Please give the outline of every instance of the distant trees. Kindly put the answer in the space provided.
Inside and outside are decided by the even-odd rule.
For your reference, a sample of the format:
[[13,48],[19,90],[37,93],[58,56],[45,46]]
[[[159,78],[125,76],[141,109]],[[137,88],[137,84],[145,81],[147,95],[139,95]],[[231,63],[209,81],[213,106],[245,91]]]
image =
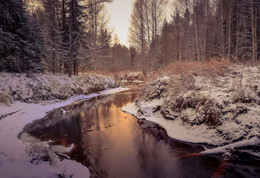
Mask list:
[[120,44],[120,40],[117,34],[115,34],[113,40],[114,45],[117,44],[117,45]]
[[[192,45],[190,51],[194,54],[192,59],[201,60],[206,60],[215,56],[222,57],[226,57],[232,60],[251,60],[256,61],[258,52],[259,40],[258,41],[259,25],[257,25],[259,18],[259,11],[260,3],[254,0],[249,1],[245,0],[223,0],[219,1],[207,0],[187,0],[183,1],[179,1],[179,8],[183,9],[181,15],[183,19],[187,11],[191,12],[191,18],[188,25],[194,29],[190,33],[190,41]],[[186,37],[185,27],[180,30],[182,30]],[[173,20],[172,25],[176,24]],[[180,41],[186,41],[185,39]],[[182,59],[187,59],[186,57]]]
[[123,69],[121,70],[128,69],[133,69],[133,65],[131,63],[130,53],[129,49],[125,46],[120,44],[121,43],[115,43],[111,48],[111,64],[113,64],[109,66],[111,66],[110,69],[118,69],[116,70]]
[[88,0],[88,15],[89,15],[87,23],[88,29],[87,27],[89,50],[89,57],[92,64],[92,68],[96,69],[100,69],[108,65],[108,61],[110,61],[109,48],[111,44],[112,39],[111,35],[112,31],[108,27],[110,20],[109,16],[108,16],[104,2],[112,2],[108,0]]
[[168,0],[134,0],[131,17],[131,25],[129,29],[129,48],[120,44],[118,37],[114,37],[114,43],[112,43],[112,31],[109,27],[109,17],[104,4],[113,0],[2,0],[0,6],[0,71],[15,72],[39,72],[46,71],[54,73],[65,73],[69,76],[75,75],[88,69],[141,69],[145,74],[150,70],[156,69],[176,60],[180,61],[187,60],[205,61],[213,57],[225,57],[233,61],[258,61],[260,48],[260,3],[256,0],[176,0],[171,10],[171,18],[167,19],[165,14]]
[[[164,9],[166,1],[159,3],[160,1],[135,0],[131,20],[131,26],[129,29],[129,41],[132,46],[136,47],[139,60],[144,61],[145,68],[156,65],[163,66],[175,60],[189,60],[204,61],[213,57],[225,57],[235,61],[239,60],[246,61],[250,60],[255,61],[259,60],[260,40],[259,41],[260,25],[260,3],[256,0],[222,0],[218,1],[212,0],[179,0],[175,1],[172,11],[172,18],[168,22],[162,12],[157,16],[153,14],[159,9]],[[157,30],[155,27],[157,23],[159,24]],[[156,20],[152,17],[161,17]],[[154,6],[156,4],[159,6]]]
[[87,1],[79,0],[2,0],[0,6],[0,66],[0,71],[16,72],[41,71],[44,69],[53,73],[53,74],[63,72],[71,76],[72,74],[77,75],[80,70],[85,70],[87,66],[96,66],[96,63],[101,57],[104,62],[110,57],[111,32],[108,28],[108,16],[105,12],[104,2],[112,2],[112,0],[89,0]]
[[133,5],[133,10],[131,16],[131,25],[129,29],[129,43],[137,49],[140,55],[140,59],[142,60],[143,72],[145,73],[147,68],[146,64],[148,59],[150,60],[151,64],[156,64],[158,57],[158,42],[165,16],[164,11],[165,13],[165,8],[167,4],[167,0],[136,0]]

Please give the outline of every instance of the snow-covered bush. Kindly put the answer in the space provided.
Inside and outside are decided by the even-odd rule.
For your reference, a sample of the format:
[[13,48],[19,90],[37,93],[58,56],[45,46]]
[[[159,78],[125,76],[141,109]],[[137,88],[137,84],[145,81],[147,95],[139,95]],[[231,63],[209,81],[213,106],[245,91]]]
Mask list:
[[198,116],[194,119],[192,124],[197,123],[199,126],[201,123],[205,123],[209,125],[216,125],[221,124],[220,119],[221,119],[221,115],[219,109],[216,105],[216,102],[212,99],[203,98],[198,104],[197,107],[196,112],[199,113],[199,116]]
[[169,79],[167,78],[159,79],[148,85],[146,87],[144,90],[143,92],[142,90],[142,95],[143,95],[140,100],[145,100],[147,101],[155,99],[159,99],[165,97],[164,94],[165,92],[166,94],[166,89],[168,84],[167,80]]
[[50,165],[55,165],[59,160],[59,159],[56,154],[49,149],[49,145],[42,142],[34,142],[36,143],[31,143],[27,145],[27,152],[31,158],[31,163],[34,164],[38,164],[42,162],[42,161],[47,162],[49,162]]

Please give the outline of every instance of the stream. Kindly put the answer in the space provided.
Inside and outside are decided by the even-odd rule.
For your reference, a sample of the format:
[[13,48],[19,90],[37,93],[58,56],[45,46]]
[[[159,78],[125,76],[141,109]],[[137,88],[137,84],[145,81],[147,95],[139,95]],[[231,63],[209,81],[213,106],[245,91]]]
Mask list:
[[166,132],[161,128],[158,125],[138,120],[134,117],[121,111],[122,107],[133,102],[139,92],[138,87],[130,90],[106,96],[99,96],[95,98],[77,103],[64,108],[67,114],[63,115],[60,110],[58,114],[52,113],[46,116],[49,120],[54,118],[67,117],[61,121],[41,129],[36,126],[43,123],[35,123],[26,129],[27,131],[34,136],[43,140],[53,140],[57,144],[61,144],[67,146],[71,144],[75,145],[74,150],[68,155],[73,159],[88,167],[91,173],[91,177],[132,178],[145,177],[143,178],[176,177],[246,177],[259,177],[260,171],[258,164],[260,162],[255,162],[250,159],[242,162],[224,158],[221,155],[217,156],[198,156],[197,153],[203,150],[201,146],[176,142],[168,137]]

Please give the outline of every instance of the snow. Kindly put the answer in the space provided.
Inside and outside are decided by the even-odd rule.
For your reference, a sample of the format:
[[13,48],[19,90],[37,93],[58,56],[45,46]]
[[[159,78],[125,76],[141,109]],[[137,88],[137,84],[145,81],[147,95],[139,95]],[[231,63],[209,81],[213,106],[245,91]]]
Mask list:
[[212,149],[208,149],[204,151],[201,152],[202,155],[216,154],[220,154],[224,153],[229,152],[235,149],[242,148],[250,146],[259,145],[260,143],[260,139],[256,137],[252,137],[251,139],[237,142],[232,144],[230,144],[223,146],[217,147]]
[[[186,77],[180,76],[161,76],[156,80],[147,85],[142,95],[133,103],[122,108],[122,110],[135,116],[140,119],[144,119],[158,124],[165,129],[170,137],[180,141],[214,146],[220,149],[212,150],[211,153],[223,152],[227,150],[231,147],[238,148],[242,145],[260,145],[259,140],[260,120],[260,66],[246,67],[239,65],[234,65],[217,74],[211,75],[202,75],[194,76],[188,73]],[[205,152],[205,154],[211,151]]]
[[142,105],[141,108],[144,113],[143,115],[138,115],[137,110],[138,110],[137,105],[136,107],[134,103],[131,104],[126,106],[122,108],[123,111],[133,115],[136,116],[141,119],[145,119],[152,122],[156,123],[162,127],[167,131],[168,136],[175,139],[176,140],[188,142],[197,143],[207,143],[211,141],[209,139],[201,138],[196,137],[189,134],[189,130],[185,129],[185,127],[181,125],[181,122],[172,122],[165,119],[161,116],[158,114],[152,114],[151,109],[152,111],[151,105]]
[[144,76],[142,72],[130,71],[122,71],[124,72],[119,72],[118,77],[120,81],[120,83],[124,83],[123,84],[131,82],[132,83],[143,83],[144,79]]
[[[43,100],[67,99],[72,96],[81,94],[86,95],[98,91],[104,90],[109,88],[113,88],[117,87],[114,77],[111,77],[99,75],[87,75],[73,76],[69,78],[65,75],[36,74],[28,74],[6,73],[0,73],[0,103],[2,99],[3,100],[8,100],[7,97],[17,100],[29,103],[37,103]],[[11,101],[6,103],[12,103]]]
[[74,148],[74,146],[76,145],[72,144],[68,146],[67,147],[62,145],[52,145],[50,146],[50,150],[51,150],[57,153],[67,153],[71,152]]
[[[42,178],[51,177],[57,177],[57,175],[61,175],[65,177],[89,177],[90,175],[89,171],[86,167],[75,161],[66,159],[61,161],[54,152],[65,153],[73,149],[74,145],[70,145],[69,147],[55,146],[50,147],[48,143],[36,142],[38,140],[28,135],[21,135],[21,139],[18,138],[22,132],[24,127],[35,120],[43,118],[46,114],[48,112],[56,108],[59,108],[67,105],[79,100],[87,99],[101,95],[105,95],[127,90],[126,88],[116,88],[114,89],[110,89],[100,92],[87,95],[80,95],[71,97],[64,101],[52,101],[37,103],[25,103],[18,101],[16,101],[10,106],[0,103],[0,115],[3,116],[0,120],[0,167],[1,177],[9,178],[18,177],[23,177],[27,178],[32,177]],[[47,155],[50,159],[47,163],[38,158]]]

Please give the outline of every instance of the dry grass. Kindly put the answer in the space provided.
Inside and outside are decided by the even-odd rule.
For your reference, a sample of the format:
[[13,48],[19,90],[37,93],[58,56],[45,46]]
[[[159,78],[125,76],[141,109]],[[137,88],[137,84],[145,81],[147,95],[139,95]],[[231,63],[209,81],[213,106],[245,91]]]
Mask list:
[[169,85],[168,89],[171,90],[171,93],[174,93],[174,96],[177,96],[182,93],[185,93],[186,91],[195,89],[195,76],[204,76],[209,78],[213,84],[218,84],[217,77],[217,76],[226,74],[225,70],[232,64],[228,60],[223,58],[220,59],[214,58],[211,59],[204,62],[188,61],[177,61],[170,64],[165,67],[160,69],[156,72],[152,73],[149,78],[146,79],[145,84],[150,83],[156,81],[156,79],[166,76],[170,77],[170,81],[168,81]]
[[197,75],[201,75],[205,76],[219,74],[231,64],[228,59],[222,58],[220,59],[214,58],[211,59],[204,62],[188,61],[182,61],[184,62],[178,61],[174,62],[170,64],[165,67],[160,69],[152,74],[151,73],[151,78],[152,80],[161,76],[180,75],[184,75],[182,74],[188,75],[192,74]]
[[116,72],[105,70],[100,71],[102,70],[90,70],[86,72],[82,75],[100,75],[107,76],[111,76],[111,77],[115,75]]
[[83,75],[99,75],[111,77],[115,77],[114,78],[116,82],[120,82],[121,80],[126,79],[130,76],[128,75],[134,74],[138,74],[137,78],[142,78],[138,75],[142,76],[142,71],[136,70],[118,70],[114,69],[112,70],[91,70],[84,73]]
[[113,69],[115,70],[90,70],[84,73],[85,75],[89,74],[93,74],[102,75],[111,76],[119,74],[123,74],[134,73],[140,73],[143,71],[135,70],[117,70]]
[[0,93],[0,103],[4,103],[5,105],[10,106],[12,103],[13,105],[14,99],[8,94],[6,94]]

